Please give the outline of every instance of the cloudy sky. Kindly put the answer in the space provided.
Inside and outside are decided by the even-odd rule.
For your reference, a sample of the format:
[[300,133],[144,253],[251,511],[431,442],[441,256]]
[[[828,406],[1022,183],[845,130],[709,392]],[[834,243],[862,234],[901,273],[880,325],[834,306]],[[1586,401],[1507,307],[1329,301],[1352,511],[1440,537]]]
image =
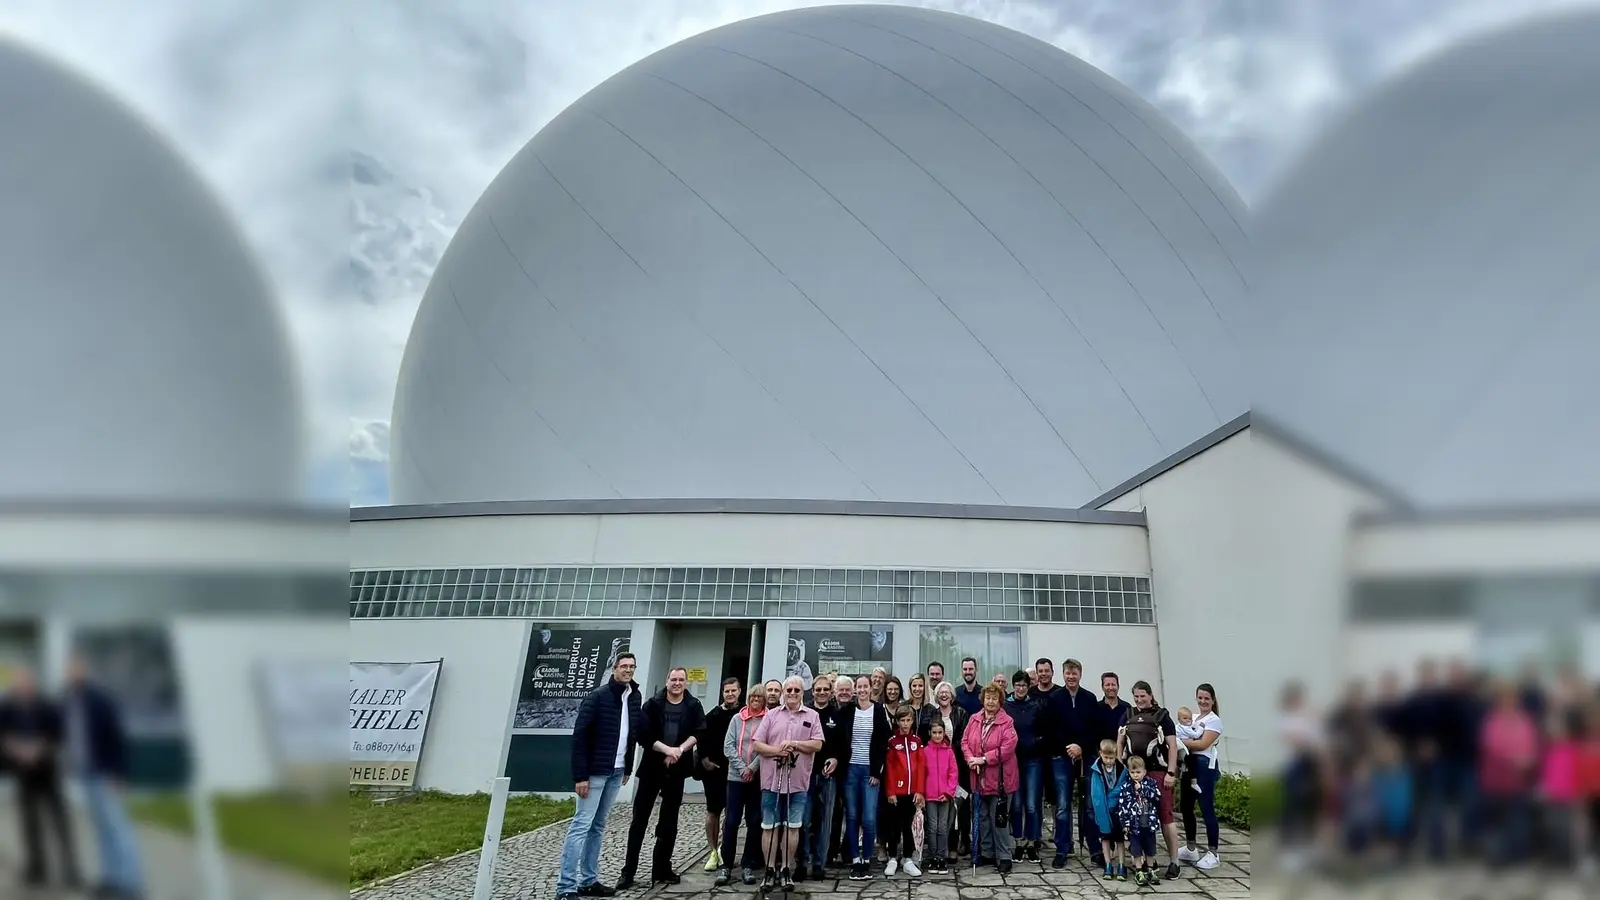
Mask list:
[[[472,203],[510,157],[562,108],[616,71],[677,40],[740,18],[815,3],[774,0],[352,0],[0,0],[0,30],[39,46],[96,78],[148,118],[188,155],[238,218],[285,301],[302,363],[323,489],[359,504],[385,503],[389,409],[406,335],[431,271]],[[925,0],[917,5],[961,12],[1024,31],[1074,53],[1126,83],[1172,118],[1213,158],[1249,202],[1268,186],[1274,172],[1350,98],[1446,40],[1555,0]]]

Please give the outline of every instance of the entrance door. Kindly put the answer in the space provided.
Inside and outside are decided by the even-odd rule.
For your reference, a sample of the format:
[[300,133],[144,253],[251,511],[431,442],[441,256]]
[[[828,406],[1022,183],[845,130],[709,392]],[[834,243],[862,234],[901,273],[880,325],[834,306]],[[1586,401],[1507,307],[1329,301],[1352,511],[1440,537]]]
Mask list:
[[[734,676],[746,684],[750,670],[759,671],[760,658],[752,660],[752,648],[759,657],[761,643],[753,638],[755,623],[745,622],[732,626],[722,623],[696,623],[670,624],[666,648],[668,667],[685,667],[688,675],[688,691],[697,698],[708,711],[720,702],[720,684],[725,677]],[[691,792],[701,792],[700,782],[691,780],[685,789]]]

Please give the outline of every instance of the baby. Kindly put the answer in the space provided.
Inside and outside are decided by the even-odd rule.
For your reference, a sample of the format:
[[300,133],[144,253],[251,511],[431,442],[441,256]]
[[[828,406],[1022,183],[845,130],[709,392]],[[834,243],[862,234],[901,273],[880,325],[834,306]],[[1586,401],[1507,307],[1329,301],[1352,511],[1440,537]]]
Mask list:
[[1205,730],[1195,722],[1192,710],[1187,707],[1180,707],[1177,711],[1178,724],[1176,728],[1182,777],[1187,780],[1192,788],[1197,794],[1202,791],[1197,777],[1194,772],[1189,758],[1190,754],[1183,741],[1202,739]]

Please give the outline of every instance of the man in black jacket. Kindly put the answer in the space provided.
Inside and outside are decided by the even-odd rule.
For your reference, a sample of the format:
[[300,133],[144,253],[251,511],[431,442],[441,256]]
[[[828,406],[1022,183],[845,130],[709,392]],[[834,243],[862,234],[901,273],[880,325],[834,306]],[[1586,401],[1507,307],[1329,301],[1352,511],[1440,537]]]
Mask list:
[[47,877],[47,860],[41,816],[48,816],[65,882],[74,889],[80,882],[71,830],[62,793],[58,756],[64,740],[63,725],[59,709],[39,694],[33,672],[24,669],[16,672],[9,695],[0,707],[0,750],[5,756],[16,785],[24,846],[25,865],[23,879],[30,886],[42,885]]
[[652,883],[679,884],[682,878],[671,870],[673,848],[676,843],[685,783],[693,767],[693,750],[706,721],[700,701],[687,692],[687,669],[675,667],[669,671],[666,688],[644,704],[642,710],[643,725],[638,736],[638,743],[645,751],[638,770],[639,779],[632,807],[632,819],[624,864],[616,888],[621,891],[634,884],[645,831],[657,797],[661,798],[661,809],[656,829],[651,877]]
[[1042,834],[1041,817],[1041,782],[1045,761],[1043,757],[1045,742],[1039,728],[1041,722],[1040,709],[1044,701],[1033,693],[1033,682],[1027,671],[1019,670],[1012,677],[1012,694],[1003,707],[1012,719],[1017,736],[1016,755],[1021,788],[1013,797],[1011,812],[1011,830],[1019,851],[1030,861],[1038,861]]
[[1053,868],[1062,869],[1073,852],[1073,813],[1083,814],[1074,801],[1075,789],[1082,783],[1087,759],[1092,759],[1094,754],[1085,751],[1092,733],[1092,718],[1097,699],[1092,692],[1081,688],[1082,665],[1076,659],[1063,660],[1062,668],[1064,687],[1050,693],[1046,701],[1046,731],[1050,745],[1052,778],[1055,788],[1055,820]]
[[794,877],[797,882],[806,880],[808,858],[810,862],[809,876],[819,882],[825,878],[824,870],[828,857],[838,780],[848,749],[841,741],[841,710],[834,700],[834,678],[821,676],[814,681],[812,689],[812,704],[819,717],[824,745],[814,759],[807,815],[808,823],[803,833]]
[[706,714],[702,731],[698,736],[694,752],[696,763],[694,777],[702,782],[706,804],[705,827],[709,848],[705,871],[714,872],[722,867],[720,856],[721,824],[727,801],[727,760],[723,753],[724,740],[731,720],[740,707],[740,699],[743,694],[741,681],[733,675],[723,679],[720,688],[720,704]]
[[579,800],[564,843],[556,892],[558,900],[574,900],[579,897],[611,897],[616,891],[598,881],[598,864],[607,818],[620,788],[627,784],[633,767],[636,736],[643,726],[639,691],[632,681],[637,661],[633,654],[624,652],[617,657],[610,680],[583,699],[574,728],[571,761],[574,788]]

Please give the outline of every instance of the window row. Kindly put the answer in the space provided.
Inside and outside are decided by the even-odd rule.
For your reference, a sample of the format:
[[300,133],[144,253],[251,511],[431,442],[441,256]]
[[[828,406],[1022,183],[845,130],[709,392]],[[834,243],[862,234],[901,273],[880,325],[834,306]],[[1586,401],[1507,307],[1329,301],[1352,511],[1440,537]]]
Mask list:
[[351,601],[350,618],[449,618],[480,617],[629,619],[636,618],[705,618],[872,620],[1046,622],[1126,624],[1155,624],[1148,594],[1139,596],[1141,605],[1121,606],[1104,605],[982,604],[977,603],[741,600],[557,600]]
[[455,586],[499,586],[588,585],[624,586],[725,585],[925,587],[1150,592],[1149,578],[1132,576],[889,569],[866,569],[635,567],[556,567],[548,568],[461,568],[352,571],[350,587]]

